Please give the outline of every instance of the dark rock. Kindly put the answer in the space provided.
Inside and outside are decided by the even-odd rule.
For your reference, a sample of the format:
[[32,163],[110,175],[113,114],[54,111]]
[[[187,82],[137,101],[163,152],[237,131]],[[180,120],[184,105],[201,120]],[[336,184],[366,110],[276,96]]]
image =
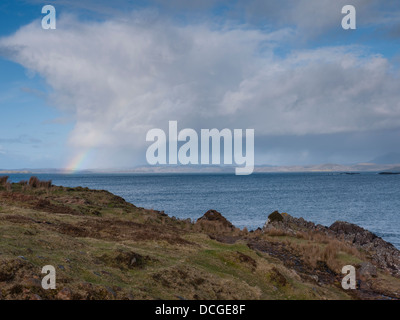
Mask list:
[[329,230],[333,231],[336,235],[344,238],[344,240],[349,241],[358,248],[368,252],[370,254],[372,262],[378,266],[394,275],[400,276],[400,251],[391,244],[385,241],[371,232],[359,226],[347,222],[337,221],[330,226]]
[[225,227],[233,229],[235,228],[232,223],[228,221],[225,217],[222,216],[222,214],[215,210],[209,210],[200,218],[198,219],[196,223],[203,221],[210,221],[218,223]]
[[347,222],[337,221],[328,228],[333,231],[338,235],[342,236],[346,240],[363,249],[372,253],[372,258],[379,266],[396,274],[400,274],[400,251],[396,249],[393,245],[385,241],[371,232],[353,224]]
[[351,223],[341,221],[337,221],[328,228],[333,231],[337,234],[345,236],[346,240],[351,240],[351,242],[360,245],[368,244],[378,237],[376,235],[366,230],[361,227]]
[[276,211],[272,212],[268,217],[268,220],[271,222],[278,222],[283,221],[283,217],[282,216],[278,211]]
[[[293,217],[286,213],[281,214],[275,210],[269,217],[274,216],[275,218],[271,221],[270,217],[268,219],[263,228],[263,231],[267,231],[271,229],[278,229],[288,234],[294,235],[300,231],[304,232],[313,231],[317,231],[321,232],[326,233],[327,228],[323,226],[319,225],[315,225],[314,223],[307,221],[302,218],[297,218]],[[280,215],[281,219],[277,217]]]

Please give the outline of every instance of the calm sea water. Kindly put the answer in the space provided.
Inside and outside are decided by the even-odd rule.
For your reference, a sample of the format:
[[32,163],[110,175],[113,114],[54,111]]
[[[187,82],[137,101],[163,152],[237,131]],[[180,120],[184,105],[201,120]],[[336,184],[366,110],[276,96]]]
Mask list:
[[[109,174],[37,174],[40,179],[52,180],[53,184],[73,187],[78,186],[107,190],[124,198],[137,206],[165,211],[168,215],[183,218],[197,219],[210,209],[214,209],[220,212],[236,226],[252,229],[263,226],[269,213],[275,210],[328,226],[337,220],[343,220],[357,224],[375,233],[400,248],[400,175],[379,175],[375,173],[363,173],[359,175],[347,175],[332,173],[270,173],[266,174],[253,174],[249,176],[237,176],[230,174]],[[29,179],[30,175],[14,174],[9,176],[13,182]]]

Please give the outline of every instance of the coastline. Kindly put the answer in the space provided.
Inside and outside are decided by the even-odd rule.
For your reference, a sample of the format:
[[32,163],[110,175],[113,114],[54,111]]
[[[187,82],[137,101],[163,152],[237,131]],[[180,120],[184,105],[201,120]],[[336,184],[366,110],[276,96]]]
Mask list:
[[[215,210],[210,210],[196,221],[182,220],[167,216],[164,212],[137,207],[106,191],[83,188],[58,187],[39,183],[34,186],[27,182],[0,186],[0,299],[180,299],[400,299],[400,255],[398,250],[390,244],[366,230],[350,223],[338,222],[329,227],[319,225],[276,212],[265,219],[270,222],[255,231],[237,228]],[[40,287],[41,267],[46,264],[54,265],[57,271],[59,285],[56,290],[45,291]],[[348,291],[341,288],[342,270],[343,265],[354,265],[357,271],[357,289]]]

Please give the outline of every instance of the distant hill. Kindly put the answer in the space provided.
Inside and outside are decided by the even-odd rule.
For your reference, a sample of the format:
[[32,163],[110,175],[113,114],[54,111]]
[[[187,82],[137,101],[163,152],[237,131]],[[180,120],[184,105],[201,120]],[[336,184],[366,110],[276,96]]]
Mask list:
[[[368,163],[362,163],[345,165],[330,163],[324,164],[302,165],[275,166],[271,165],[257,165],[253,168],[255,173],[282,172],[380,172],[385,171],[396,172],[400,171],[400,158],[398,162],[386,164]],[[119,169],[115,168],[103,169],[90,169],[74,171],[74,173],[96,174],[111,173],[127,174],[142,173],[229,173],[234,174],[235,166],[203,165],[169,165],[155,166],[146,165],[130,168],[123,168]],[[0,175],[21,173],[28,174],[66,174],[66,169],[26,169],[4,170],[0,170]]]

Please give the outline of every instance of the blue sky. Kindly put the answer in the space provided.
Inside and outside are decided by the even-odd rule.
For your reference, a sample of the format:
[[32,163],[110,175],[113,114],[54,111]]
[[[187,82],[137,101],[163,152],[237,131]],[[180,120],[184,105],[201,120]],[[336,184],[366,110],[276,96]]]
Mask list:
[[[15,168],[27,168],[56,167],[60,165],[65,154],[65,143],[68,133],[74,127],[71,123],[63,125],[51,123],[61,114],[54,106],[48,105],[46,96],[50,89],[46,84],[43,78],[20,65],[4,57],[0,57],[0,109],[2,114],[3,124],[0,129],[0,167],[8,169]],[[20,27],[33,21],[41,21],[41,5],[33,4],[23,1],[4,1],[0,6],[0,10],[2,17],[0,21],[0,36],[8,36],[17,31]]]
[[[330,162],[351,163],[367,161],[388,152],[400,152],[400,82],[399,75],[400,53],[400,4],[396,1],[353,1],[357,11],[357,29],[344,31],[341,27],[341,8],[347,1],[310,0],[260,1],[185,1],[181,0],[127,1],[49,1],[3,1],[0,5],[0,106],[3,121],[0,129],[0,169],[33,168],[61,168],[73,165],[80,168],[129,167],[145,164],[146,133],[151,127],[167,128],[169,120],[177,120],[181,128],[254,128],[256,132],[256,163],[280,165]],[[46,4],[53,4],[57,11],[57,30],[41,30],[41,7]]]

